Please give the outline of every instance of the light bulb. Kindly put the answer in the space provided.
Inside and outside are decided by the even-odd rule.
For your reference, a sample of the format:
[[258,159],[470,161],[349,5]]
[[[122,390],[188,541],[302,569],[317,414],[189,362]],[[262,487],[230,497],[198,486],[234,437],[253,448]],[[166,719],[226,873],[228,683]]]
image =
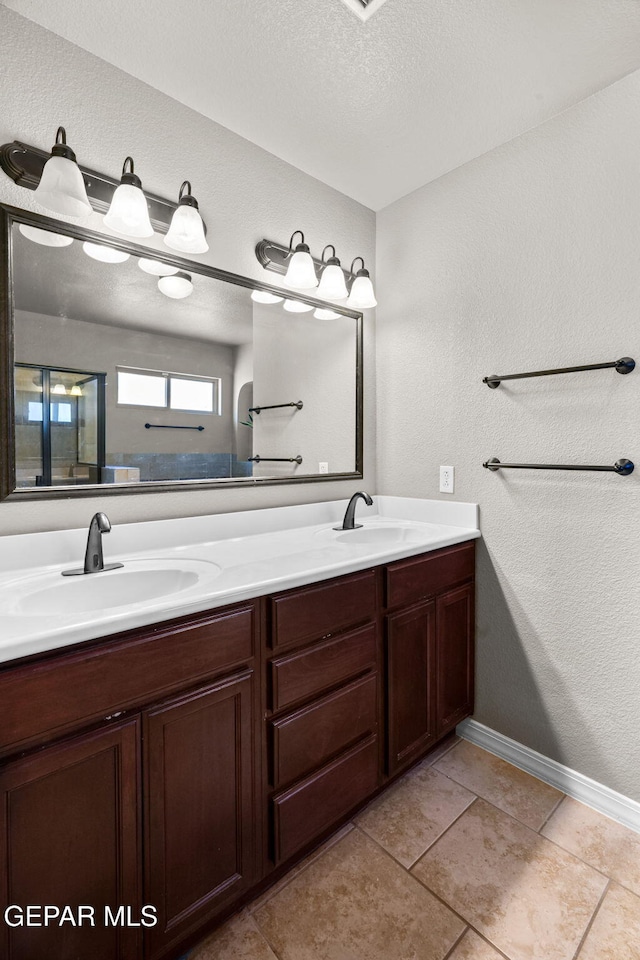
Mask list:
[[303,313],[308,312],[314,309],[312,305],[307,304],[297,300],[286,299],[284,302],[284,310],[293,313]]
[[341,301],[339,300],[346,300],[348,296],[348,292],[344,273],[340,265],[340,261],[335,254],[335,248],[332,244],[328,244],[324,249],[322,255],[322,262],[324,263],[324,255],[327,249],[331,248],[334,254],[327,260],[322,272],[317,294],[320,299]]
[[189,181],[184,181],[179,192],[178,206],[173,215],[169,229],[164,239],[165,245],[174,250],[194,254],[206,253],[209,249],[205,234],[204,224],[198,208],[198,203],[191,193],[191,185]]
[[324,320],[329,320],[336,319],[340,318],[341,314],[335,312],[328,309],[319,308],[314,311],[314,318]]
[[75,218],[87,217],[92,211],[87,195],[83,176],[77,164],[75,153],[66,143],[66,130],[59,126],[56,136],[56,142],[52,148],[51,157],[46,161],[39,184],[34,193],[35,199],[47,209],[57,213]]
[[157,260],[145,258],[140,258],[138,261],[138,265],[140,269],[148,274],[159,277],[175,275],[179,272],[179,268],[174,267]]
[[122,235],[135,238],[144,238],[151,237],[154,232],[150,222],[147,202],[141,187],[141,180],[134,172],[134,163],[132,157],[127,157],[124,163],[120,185],[116,188],[108,211],[103,221],[108,228]]
[[362,268],[356,273],[347,302],[347,306],[358,309],[365,309],[375,307],[377,303],[369,273],[364,266],[364,261],[360,256],[353,261],[351,268],[353,274],[353,266],[357,260],[362,260]]
[[106,263],[122,263],[129,259],[129,254],[111,247],[85,241],[83,244],[83,251],[90,257],[95,260]]
[[189,274],[178,272],[176,275],[160,277],[158,281],[158,287],[163,294],[172,299],[182,299],[188,297],[193,291],[193,285]]
[[303,239],[296,247],[292,254],[283,283],[288,287],[301,290],[312,289],[318,286],[318,281],[313,260],[310,254],[308,245],[304,241],[304,234],[300,231],[296,231],[291,237],[289,250],[292,250],[293,239],[298,232]]
[[265,304],[274,304],[282,301],[284,297],[277,296],[266,291],[258,290],[253,290],[251,294],[251,299],[255,302]]
[[26,224],[19,224],[19,230],[21,234],[30,240],[38,244],[46,246],[60,248],[70,246],[73,242],[73,238],[52,232],[40,229]]

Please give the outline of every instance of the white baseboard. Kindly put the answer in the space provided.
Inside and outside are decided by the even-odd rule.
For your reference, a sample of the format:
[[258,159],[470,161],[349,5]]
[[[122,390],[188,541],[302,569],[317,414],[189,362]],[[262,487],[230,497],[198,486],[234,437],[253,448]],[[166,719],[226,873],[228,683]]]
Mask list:
[[456,730],[458,735],[556,788],[566,794],[640,834],[640,803],[635,801],[532,749],[472,719],[468,719],[459,724]]

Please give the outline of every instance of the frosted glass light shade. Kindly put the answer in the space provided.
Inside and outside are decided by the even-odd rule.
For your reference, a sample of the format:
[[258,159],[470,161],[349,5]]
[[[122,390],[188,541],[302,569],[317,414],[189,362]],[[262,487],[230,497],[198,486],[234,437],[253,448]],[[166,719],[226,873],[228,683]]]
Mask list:
[[265,304],[272,304],[280,302],[284,299],[283,298],[262,290],[253,290],[251,294],[251,299],[255,302]]
[[51,393],[57,395],[67,395],[67,391],[65,386],[61,381],[52,387]]
[[26,224],[19,224],[19,230],[21,234],[30,240],[41,245],[60,248],[68,246],[73,243],[73,238],[50,231],[43,230]]
[[369,276],[361,276],[357,275],[354,281],[347,302],[347,306],[359,309],[371,308],[376,306],[377,302],[375,298],[373,286]]
[[92,243],[85,241],[83,244],[83,251],[90,257],[95,260],[106,263],[122,263],[129,259],[129,254],[123,251],[117,250],[111,247]]
[[154,259],[140,258],[138,261],[138,265],[141,270],[148,274],[159,277],[164,276],[171,276],[178,273],[179,269]]
[[70,394],[71,396],[75,396],[78,397],[83,396],[83,394],[81,388],[78,384],[76,384],[71,387]]
[[328,264],[323,271],[317,293],[317,296],[321,299],[336,300],[346,300],[348,296],[348,291],[346,285],[344,272],[340,266],[336,264]]
[[337,319],[342,315],[328,309],[318,308],[314,312],[314,318],[322,320],[328,320]]
[[158,287],[163,294],[172,299],[183,299],[189,296],[193,291],[193,286],[191,278],[188,274],[179,272],[176,275],[160,277],[158,281]]
[[64,215],[76,218],[87,217],[92,211],[87,195],[83,176],[75,160],[53,154],[46,163],[39,184],[34,193],[35,199],[48,210]]
[[204,232],[204,224],[197,208],[186,204],[179,204],[173,215],[169,230],[164,239],[165,245],[171,249],[181,252],[196,254],[206,253],[209,249]]
[[152,236],[154,232],[150,222],[146,198],[141,188],[130,183],[121,183],[115,190],[109,209],[104,218],[105,225],[116,233],[133,238],[147,238]]
[[309,252],[297,249],[292,255],[284,280],[284,284],[288,287],[301,290],[312,289],[318,286],[318,280],[315,271],[313,260]]
[[286,299],[284,302],[284,310],[293,313],[303,313],[308,312],[314,309],[312,305],[307,304],[300,301]]

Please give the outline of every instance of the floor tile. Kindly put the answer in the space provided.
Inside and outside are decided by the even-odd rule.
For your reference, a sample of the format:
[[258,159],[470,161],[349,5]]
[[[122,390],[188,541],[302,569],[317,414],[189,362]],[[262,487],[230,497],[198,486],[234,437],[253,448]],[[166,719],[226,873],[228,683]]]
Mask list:
[[483,800],[477,800],[413,868],[411,872],[513,960],[572,960],[606,885],[606,878],[525,826]]
[[537,831],[563,796],[561,792],[490,753],[466,741],[462,741],[435,763],[435,768],[491,803]]
[[410,867],[444,831],[475,800],[475,795],[423,762],[367,807],[356,819],[356,823],[387,850],[396,859],[406,867]]
[[260,932],[253,918],[248,913],[244,912],[220,928],[198,946],[195,950],[188,954],[188,960],[278,960]]
[[613,884],[607,892],[583,946],[578,955],[578,960],[640,960],[640,899],[620,886]]
[[640,835],[583,804],[567,797],[542,830],[544,835],[640,896]]
[[332,847],[252,915],[281,960],[420,960],[442,960],[463,931],[464,924],[361,831],[354,830]]
[[447,960],[504,960],[504,956],[496,950],[472,930],[468,930],[460,942]]

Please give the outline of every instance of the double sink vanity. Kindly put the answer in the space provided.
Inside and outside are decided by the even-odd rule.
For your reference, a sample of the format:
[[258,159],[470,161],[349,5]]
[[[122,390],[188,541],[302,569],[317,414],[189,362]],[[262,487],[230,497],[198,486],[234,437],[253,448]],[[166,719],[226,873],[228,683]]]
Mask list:
[[87,531],[77,530],[0,539],[0,752],[2,885],[9,904],[93,904],[97,911],[127,905],[135,922],[146,904],[155,908],[156,925],[2,927],[2,955],[14,960],[37,956],[91,956],[93,960],[173,960],[242,903],[270,884],[473,711],[474,547],[479,534],[476,505],[377,496],[371,507],[358,503],[358,529],[340,530],[346,503],[332,502],[206,517],[115,526],[104,542],[105,562],[122,562],[122,567],[86,576],[60,576],[83,559]]

